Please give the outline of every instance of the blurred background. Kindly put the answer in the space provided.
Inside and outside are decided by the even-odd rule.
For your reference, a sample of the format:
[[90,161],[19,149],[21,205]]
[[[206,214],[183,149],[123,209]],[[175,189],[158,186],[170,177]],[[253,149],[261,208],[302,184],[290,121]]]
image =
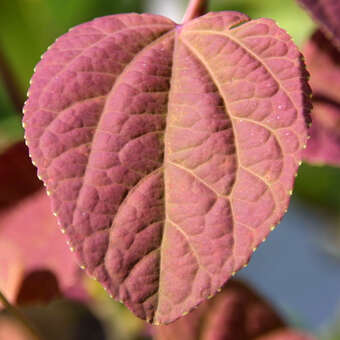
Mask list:
[[[312,332],[321,339],[333,340],[340,339],[340,169],[329,167],[319,167],[303,164],[298,175],[294,194],[290,208],[282,222],[255,254],[248,267],[236,275],[248,282],[275,305],[288,322]],[[148,12],[165,15],[180,23],[188,0],[6,0],[0,0],[0,154],[14,143],[23,139],[23,130],[21,126],[21,110],[35,65],[40,59],[41,55],[54,40],[73,26],[97,17],[115,13],[134,12]],[[143,327],[140,321],[134,318],[124,307],[109,300],[93,280],[87,280],[87,288],[96,299],[96,303],[91,303],[89,308],[69,302],[60,302],[52,304],[53,314],[59,321],[66,317],[63,310],[70,310],[68,317],[78,321],[77,325],[91,324],[95,330],[93,339],[104,339],[106,334],[118,334],[117,339],[132,339]],[[294,0],[277,1],[269,0],[210,0],[210,10],[236,10],[244,12],[253,18],[270,17],[276,20],[281,27],[287,30],[300,48],[309,37],[315,28],[313,22]],[[27,313],[44,327],[53,332],[47,319],[42,317],[46,312],[34,308]],[[80,335],[79,339],[88,339]]]

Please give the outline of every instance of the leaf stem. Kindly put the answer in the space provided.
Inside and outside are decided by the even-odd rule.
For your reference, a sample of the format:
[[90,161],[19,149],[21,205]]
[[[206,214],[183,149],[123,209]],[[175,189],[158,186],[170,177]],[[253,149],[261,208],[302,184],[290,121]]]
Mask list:
[[204,14],[207,12],[208,2],[208,0],[190,0],[190,2],[185,13],[183,20],[183,24]]
[[0,301],[3,305],[13,317],[19,321],[26,329],[31,335],[33,340],[42,340],[42,339],[38,334],[37,330],[33,327],[30,324],[23,314],[16,308],[11,304],[0,290]]

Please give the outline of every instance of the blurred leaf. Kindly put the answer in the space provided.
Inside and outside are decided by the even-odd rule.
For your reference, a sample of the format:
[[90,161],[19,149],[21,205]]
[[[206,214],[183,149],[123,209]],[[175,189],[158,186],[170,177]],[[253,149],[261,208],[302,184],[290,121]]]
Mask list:
[[[340,133],[336,130],[338,127],[337,120],[339,120],[340,114],[338,99],[340,98],[337,88],[337,78],[340,74],[340,68],[338,64],[338,53],[319,31],[306,46],[306,61],[311,73],[311,82],[314,92],[314,99],[315,105],[312,113],[313,121],[311,132],[312,137],[308,144],[305,156],[307,160],[321,165],[327,163],[332,163],[337,164],[338,156],[337,146],[339,145]],[[304,164],[299,171],[295,187],[296,193],[301,197],[316,205],[338,212],[340,204],[340,191],[338,190],[340,183],[340,171],[338,168],[314,166]],[[331,82],[332,86],[328,86]]]
[[286,30],[294,39],[296,44],[300,45],[305,41],[312,31],[315,25],[306,13],[297,4],[295,0],[276,1],[260,0],[211,0],[211,10],[217,11],[226,10],[233,10],[240,11],[248,15],[253,19],[261,17],[267,17],[276,20],[280,26]]
[[36,168],[33,166],[28,154],[28,150],[24,143],[25,142],[20,142],[7,149],[4,153],[0,154],[0,210],[4,209],[36,191],[42,187],[42,182],[38,180]]
[[[0,218],[0,288],[5,294],[10,302],[16,303],[35,300],[39,302],[44,301],[49,297],[53,298],[58,295],[59,288],[53,289],[47,284],[52,282],[51,275],[55,276],[58,281],[61,291],[66,295],[74,296],[76,287],[79,291],[79,297],[82,291],[80,271],[65,243],[64,237],[60,232],[55,218],[50,211],[50,203],[45,191],[39,191],[30,197],[26,198],[11,208],[1,213]],[[38,285],[32,285],[32,274],[34,283],[38,283],[33,277],[37,275],[44,280]],[[33,291],[27,292],[27,284]],[[52,274],[46,275],[46,271]],[[42,269],[45,274],[41,275]]]
[[339,0],[297,0],[301,5],[313,18],[317,23],[320,28],[333,43],[340,49],[340,26],[339,22],[340,12],[340,4]]
[[313,92],[313,101],[314,107],[312,111],[312,126],[310,130],[310,134],[311,138],[304,153],[304,160],[312,163],[321,164],[336,165],[340,166],[340,53],[331,42],[324,35],[321,31],[316,31],[304,48],[304,54],[307,67],[311,75],[310,82]]
[[267,333],[270,331],[284,327],[283,322],[277,314],[263,298],[259,296],[245,285],[237,281],[229,281],[223,290],[212,299],[204,303],[187,316],[180,319],[172,324],[165,326],[154,327],[155,337],[156,340],[171,340],[175,339],[198,340],[250,340]]

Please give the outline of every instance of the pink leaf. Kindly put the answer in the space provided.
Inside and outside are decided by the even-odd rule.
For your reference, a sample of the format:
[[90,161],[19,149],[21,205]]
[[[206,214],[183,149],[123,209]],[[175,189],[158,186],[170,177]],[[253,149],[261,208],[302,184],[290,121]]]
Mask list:
[[311,74],[310,82],[313,90],[313,109],[312,113],[313,123],[310,132],[311,138],[303,155],[304,159],[310,163],[319,164],[327,164],[340,166],[340,86],[337,85],[340,78],[340,53],[320,31],[317,31],[306,45],[304,51],[307,66]]
[[0,216],[0,288],[12,303],[23,304],[35,302],[46,302],[61,295],[60,289],[65,295],[80,283],[80,273],[75,261],[69,258],[69,251],[66,246],[64,237],[59,231],[54,217],[50,211],[50,203],[45,193],[41,191],[25,199],[9,210],[3,212]]
[[122,301],[139,317],[157,323],[170,323],[215,293],[233,274],[247,263],[252,253],[280,220],[287,209],[294,180],[306,140],[306,122],[309,111],[309,90],[299,52],[288,35],[269,19],[252,20],[238,12],[211,13],[182,25],[177,25],[162,16],[129,14],[104,17],[76,27],[54,43],[37,66],[29,92],[30,96],[25,108],[26,139],[33,158],[52,198],[53,208],[75,251],[80,264],[86,266],[88,273],[98,279],[114,298]]
[[261,335],[285,326],[284,325],[277,313],[260,297],[244,285],[236,281],[230,281],[220,294],[210,300],[205,302],[194,311],[187,316],[177,321],[170,325],[157,327],[154,328],[155,333],[154,340],[171,340],[175,339],[196,340],[249,340],[254,339]]
[[340,48],[340,26],[339,22],[340,12],[340,4],[339,0],[298,0],[299,3],[310,13],[313,18],[320,26],[320,27],[324,33],[329,39],[333,40],[336,45]]

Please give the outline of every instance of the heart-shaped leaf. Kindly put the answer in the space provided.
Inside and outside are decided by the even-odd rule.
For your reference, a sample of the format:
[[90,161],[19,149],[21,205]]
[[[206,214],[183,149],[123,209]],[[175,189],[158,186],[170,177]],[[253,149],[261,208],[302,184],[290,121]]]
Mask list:
[[309,110],[309,88],[300,54],[288,35],[269,19],[252,20],[238,12],[211,13],[180,26],[161,16],[129,14],[104,17],[76,27],[56,41],[44,55],[33,76],[25,111],[26,138],[33,158],[52,198],[53,208],[77,255],[79,262],[108,289],[113,296],[122,301],[139,317],[158,323],[171,322],[217,292],[233,274],[249,261],[251,254],[280,220],[287,209],[293,183],[301,158],[301,151],[306,142],[306,122]]
[[335,44],[340,48],[340,27],[339,23],[340,11],[340,4],[339,0],[297,0],[311,15],[315,21],[319,24],[322,31],[326,34],[328,38],[334,40]]
[[155,328],[154,340],[171,340],[175,339],[198,340],[249,340],[254,339],[273,330],[280,329],[284,326],[283,322],[274,310],[260,297],[246,286],[239,282],[235,281],[230,281],[219,295],[210,300],[205,302],[194,311],[187,316],[177,321],[170,325],[162,326]]
[[311,138],[303,155],[304,159],[310,163],[335,165],[340,167],[340,87],[339,83],[340,75],[340,53],[335,47],[324,35],[321,31],[317,31],[306,45],[304,49],[304,53],[307,65],[311,75],[310,83],[313,90],[313,109],[312,113],[313,123],[310,132]]

